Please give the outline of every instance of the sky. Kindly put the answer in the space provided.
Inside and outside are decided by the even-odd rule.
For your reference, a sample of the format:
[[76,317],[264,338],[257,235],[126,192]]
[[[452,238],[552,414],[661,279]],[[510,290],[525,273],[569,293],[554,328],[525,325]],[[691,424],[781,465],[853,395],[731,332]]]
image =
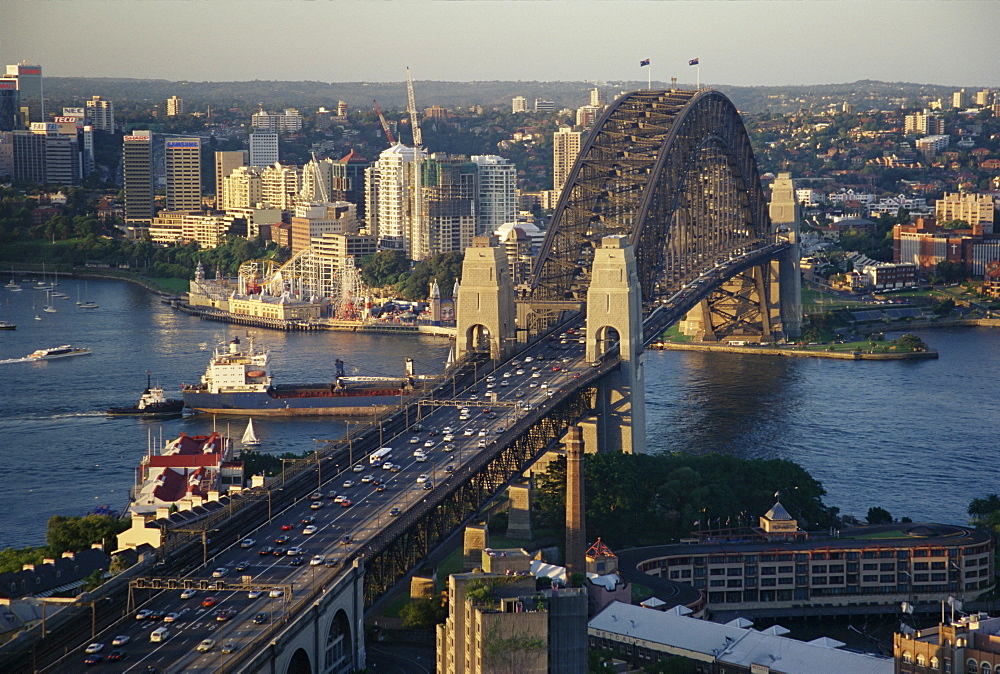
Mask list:
[[[842,83],[865,79],[976,87],[1000,87],[1000,0],[502,0],[4,0],[0,9],[0,57],[6,65],[26,60],[41,65],[46,76],[131,77],[185,81],[316,80],[325,82],[402,81],[409,65],[415,80],[460,81],[506,80],[573,81],[667,80],[674,75],[683,83],[700,78],[701,84],[756,86]],[[638,61],[649,58],[649,73]],[[687,65],[695,57],[701,61],[697,68]]]

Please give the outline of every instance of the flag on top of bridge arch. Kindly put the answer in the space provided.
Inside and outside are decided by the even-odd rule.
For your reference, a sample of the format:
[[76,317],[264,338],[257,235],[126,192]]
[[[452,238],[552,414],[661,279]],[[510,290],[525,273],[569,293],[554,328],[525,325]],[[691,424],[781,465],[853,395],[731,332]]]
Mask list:
[[649,66],[650,64],[650,59],[648,58],[640,61],[640,67]]
[[689,66],[694,66],[699,65],[699,58],[696,58],[689,60]]

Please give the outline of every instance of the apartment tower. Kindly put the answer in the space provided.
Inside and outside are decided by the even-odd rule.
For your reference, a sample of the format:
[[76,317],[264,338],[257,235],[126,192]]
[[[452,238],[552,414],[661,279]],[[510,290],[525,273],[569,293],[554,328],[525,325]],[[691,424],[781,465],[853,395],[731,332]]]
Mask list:
[[556,196],[561,193],[580,151],[582,132],[573,131],[570,127],[561,127],[553,136],[553,190]]
[[215,151],[215,182],[216,208],[219,209],[225,208],[226,201],[225,190],[225,179],[229,177],[235,169],[247,164],[247,152],[243,150],[235,151]]

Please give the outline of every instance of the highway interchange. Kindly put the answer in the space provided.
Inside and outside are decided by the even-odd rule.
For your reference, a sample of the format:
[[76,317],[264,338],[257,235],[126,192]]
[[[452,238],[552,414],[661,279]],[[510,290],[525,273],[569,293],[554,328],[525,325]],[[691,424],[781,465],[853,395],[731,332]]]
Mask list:
[[[451,472],[490,445],[527,410],[549,404],[549,390],[556,390],[585,370],[583,338],[578,329],[535,344],[467,389],[454,391],[453,400],[469,402],[469,406],[449,405],[434,408],[404,434],[383,438],[381,445],[392,447],[391,469],[370,464],[366,454],[356,458],[352,466],[336,466],[309,497],[301,499],[242,535],[245,539],[209,559],[207,564],[185,578],[209,581],[216,568],[226,584],[242,583],[248,590],[197,590],[184,600],[181,590],[135,590],[136,607],[128,616],[100,634],[93,642],[102,645],[92,669],[109,672],[214,672],[237,652],[249,647],[273,625],[286,620],[298,599],[317,587],[330,584],[342,570],[346,555],[392,521],[394,509],[404,511],[449,478]],[[85,664],[87,641],[46,671],[77,672]],[[160,627],[170,632],[164,641],[151,642],[151,634]],[[155,611],[154,618],[135,619],[139,610]],[[119,662],[107,659],[114,650],[125,654]],[[129,640],[122,646],[111,644],[119,635]],[[288,547],[301,547],[300,555],[288,555]],[[486,361],[479,369],[493,368],[497,361]],[[338,496],[351,500],[348,507],[337,502]],[[427,454],[423,460],[413,454],[419,449]],[[215,600],[210,607],[202,605],[209,596]],[[177,614],[172,622],[163,622],[169,614]],[[316,531],[304,533],[311,522]]]

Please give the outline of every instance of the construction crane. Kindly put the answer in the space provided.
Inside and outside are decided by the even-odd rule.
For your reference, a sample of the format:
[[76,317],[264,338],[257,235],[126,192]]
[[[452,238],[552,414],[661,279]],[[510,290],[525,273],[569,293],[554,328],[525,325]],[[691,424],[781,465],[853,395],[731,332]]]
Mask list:
[[376,100],[373,99],[374,108],[378,116],[387,139],[391,146],[397,144],[386,119],[382,111],[378,105]]
[[407,67],[408,110],[409,114],[414,145],[418,149],[422,147],[422,137],[417,114],[412,79],[409,67]]

